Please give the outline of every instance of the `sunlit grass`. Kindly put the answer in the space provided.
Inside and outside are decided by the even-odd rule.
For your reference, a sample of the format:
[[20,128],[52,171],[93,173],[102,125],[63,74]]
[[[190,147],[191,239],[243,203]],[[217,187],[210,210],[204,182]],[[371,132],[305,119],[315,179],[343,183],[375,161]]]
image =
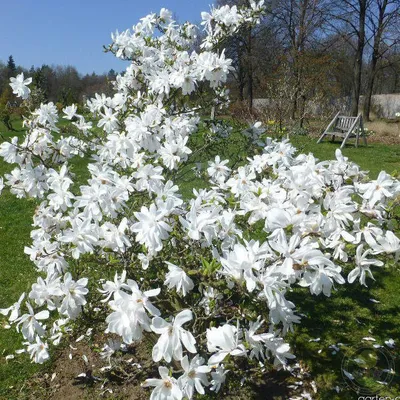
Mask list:
[[[389,338],[400,339],[400,309],[398,299],[400,291],[400,274],[398,266],[390,265],[375,274],[376,281],[369,280],[369,289],[355,285],[337,288],[330,298],[311,296],[306,289],[295,289],[288,297],[294,301],[303,317],[302,324],[289,336],[294,352],[305,364],[321,389],[316,398],[323,399],[354,399],[354,393],[349,391],[336,394],[332,387],[341,381],[341,365],[343,357],[362,343],[362,337],[372,336],[381,344]],[[28,291],[32,282],[36,280],[36,273],[33,265],[23,251],[24,246],[29,244],[32,217],[36,204],[34,200],[16,199],[6,188],[0,197],[0,307],[6,307],[17,301],[22,291]],[[11,354],[21,346],[22,338],[12,330],[0,330],[0,398],[18,398],[18,391],[33,374],[42,371],[43,367],[32,365],[26,356],[20,356],[15,360],[5,361],[5,355]],[[192,158],[191,162],[180,175],[178,183],[185,199],[191,198],[194,188],[202,188],[207,186],[201,171],[198,175],[195,171],[197,163],[201,163],[203,174],[208,160],[213,158],[218,154],[231,160],[231,164],[238,165],[244,161],[247,153],[246,142],[238,135],[234,134],[223,142],[212,145]],[[365,170],[370,170],[370,178],[375,178],[382,169],[390,173],[400,170],[400,146],[390,146],[378,144],[372,144],[367,147],[361,145],[358,149],[348,145],[343,152],[351,160],[357,163]],[[302,152],[313,152],[320,160],[333,159],[340,144],[328,142],[316,145],[316,140],[309,137],[296,136],[291,139],[294,145]],[[394,396],[400,392],[397,374],[391,386],[383,389],[383,394]],[[74,170],[82,181],[87,160],[81,160],[74,163]],[[197,148],[202,147],[204,143],[200,135],[192,139],[192,147]],[[0,161],[0,175],[9,172],[12,167]],[[338,353],[333,355],[329,345],[343,343]],[[22,131],[5,133],[9,136],[21,135]],[[18,121],[13,123],[16,129],[22,129]],[[381,302],[376,304],[370,301],[371,297]],[[309,342],[315,338],[320,338],[320,342]],[[398,356],[397,352],[393,352],[394,357]]]

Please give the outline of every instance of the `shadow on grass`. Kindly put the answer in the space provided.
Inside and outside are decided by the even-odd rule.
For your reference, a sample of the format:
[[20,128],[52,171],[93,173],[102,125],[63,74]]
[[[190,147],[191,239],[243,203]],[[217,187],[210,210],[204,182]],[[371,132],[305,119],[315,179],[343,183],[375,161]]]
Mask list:
[[[310,369],[311,376],[315,378],[320,389],[319,399],[353,399],[355,394],[350,390],[345,390],[336,395],[333,389],[337,386],[345,387],[345,381],[342,375],[342,365],[343,359],[362,346],[382,345],[390,353],[399,371],[399,352],[385,346],[384,342],[390,338],[400,339],[400,306],[398,305],[397,294],[400,288],[400,282],[397,269],[391,270],[374,270],[375,282],[368,280],[369,288],[356,284],[337,287],[330,298],[321,295],[317,300],[303,289],[297,288],[287,297],[296,304],[299,313],[303,315],[301,325],[295,328],[295,332],[289,335],[289,340],[298,359],[302,360]],[[383,389],[385,395],[394,396],[400,393],[400,382],[398,372],[391,383]],[[382,302],[376,304],[369,299],[373,297]],[[366,340],[365,337],[373,337],[376,341]],[[384,297],[389,294],[389,298]]]

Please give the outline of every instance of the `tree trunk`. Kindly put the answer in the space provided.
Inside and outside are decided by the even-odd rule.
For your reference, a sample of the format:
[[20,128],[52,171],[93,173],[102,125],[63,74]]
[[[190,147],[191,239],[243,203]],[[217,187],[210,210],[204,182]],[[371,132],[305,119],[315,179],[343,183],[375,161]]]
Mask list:
[[302,102],[301,103],[301,109],[300,122],[299,127],[302,128],[304,127],[305,118],[306,106],[306,97],[307,96],[303,95],[301,97]]
[[363,112],[364,118],[366,121],[370,121],[370,114],[372,99],[372,95],[374,79],[374,76],[371,75],[368,80],[367,88],[364,101],[364,105]]
[[380,57],[380,45],[382,40],[383,32],[385,27],[384,23],[387,4],[389,0],[384,0],[379,10],[377,29],[374,36],[374,41],[373,50],[370,69],[368,77],[366,94],[365,97],[363,112],[365,120],[370,121],[371,100],[372,100],[373,89],[376,73],[376,69],[378,61]]
[[292,105],[292,109],[291,118],[293,121],[297,118],[296,117],[298,102],[298,90],[296,87],[294,94],[293,102]]
[[359,21],[358,38],[357,45],[355,62],[353,74],[354,78],[351,101],[351,114],[354,116],[358,116],[359,100],[361,92],[361,81],[363,61],[363,57],[365,42],[365,26],[366,14],[367,0],[359,0],[360,9],[359,10]]
[[239,60],[238,82],[239,92],[239,99],[242,103],[244,100],[244,91],[246,82],[245,81],[245,72],[241,61]]
[[248,93],[249,107],[251,113],[253,109],[253,75],[252,54],[252,30],[253,29],[249,28],[248,37],[248,72]]
[[239,98],[240,102],[243,102],[244,98],[244,82],[242,79],[241,82],[239,84]]

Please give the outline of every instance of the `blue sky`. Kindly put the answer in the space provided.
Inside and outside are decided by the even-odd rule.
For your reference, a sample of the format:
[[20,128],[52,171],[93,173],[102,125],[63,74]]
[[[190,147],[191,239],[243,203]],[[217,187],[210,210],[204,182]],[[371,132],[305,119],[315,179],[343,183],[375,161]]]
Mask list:
[[29,69],[31,65],[39,66],[46,64],[74,65],[82,74],[94,72],[99,73],[107,72],[112,68],[118,71],[124,70],[126,64],[117,60],[110,54],[103,53],[101,46],[111,44],[110,34],[116,30],[122,31],[137,23],[138,19],[152,12],[157,12],[163,7],[167,8],[174,12],[180,22],[188,20],[192,22],[200,22],[200,11],[208,11],[213,0],[99,0],[20,0],[18,1],[3,1],[1,7],[2,15],[0,27],[0,60],[5,62],[12,53],[16,64]]

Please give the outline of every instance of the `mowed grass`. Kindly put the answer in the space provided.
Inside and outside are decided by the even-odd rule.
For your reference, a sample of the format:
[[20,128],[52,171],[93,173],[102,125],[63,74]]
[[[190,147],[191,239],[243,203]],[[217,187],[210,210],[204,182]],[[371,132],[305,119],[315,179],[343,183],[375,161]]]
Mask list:
[[[24,253],[24,246],[29,244],[32,219],[36,205],[35,201],[26,199],[18,199],[5,188],[0,196],[0,308],[8,307],[18,300],[22,292],[29,291],[31,285],[36,279],[34,265]],[[29,358],[23,355],[14,360],[6,361],[5,356],[12,354],[18,349],[22,348],[22,336],[16,332],[14,328],[8,329],[0,329],[0,398],[9,398],[16,387],[22,387],[27,377],[40,370],[39,366],[30,363]],[[4,132],[4,127],[0,125],[4,137],[10,137],[23,134],[20,123],[14,121],[14,125],[18,132]],[[11,171],[12,166],[0,161],[0,177]]]
[[[400,145],[387,145],[379,143],[372,143],[365,146],[360,139],[359,148],[354,146],[353,141],[349,141],[341,152],[352,161],[358,164],[363,170],[367,170],[371,179],[376,179],[380,171],[384,170],[390,174],[394,173],[400,176]],[[291,136],[290,141],[300,152],[307,153],[312,153],[321,160],[326,160],[335,159],[335,153],[336,149],[340,148],[341,142],[336,141],[332,143],[329,139],[324,139],[323,143],[317,144],[317,139],[306,136]]]
[[[356,399],[354,391],[346,390],[336,394],[333,387],[344,382],[341,376],[342,359],[363,344],[362,338],[372,336],[382,345],[386,339],[392,338],[400,343],[400,309],[399,305],[400,275],[398,265],[390,265],[375,273],[376,281],[368,280],[369,289],[356,285],[339,287],[330,298],[311,296],[306,289],[296,289],[287,296],[294,301],[303,317],[302,322],[289,337],[294,352],[306,367],[321,389],[315,398],[320,399]],[[37,203],[33,200],[17,199],[5,189],[0,197],[0,307],[7,307],[17,300],[23,291],[29,291],[31,283],[35,281],[37,275],[33,265],[23,251],[24,245],[29,245],[32,216]],[[41,367],[31,364],[27,356],[18,356],[15,360],[5,361],[5,356],[12,353],[21,346],[22,339],[13,329],[7,330],[0,329],[0,399],[19,398],[18,394],[25,382],[36,373],[43,373],[48,366]],[[237,135],[233,134],[230,138],[194,155],[192,161],[179,176],[181,191],[186,199],[191,197],[193,188],[200,188],[208,186],[202,177],[194,172],[197,163],[201,163],[203,170],[207,167],[207,160],[218,154],[237,165],[246,158],[246,143]],[[365,170],[370,170],[370,176],[373,180],[383,168],[389,173],[400,170],[400,146],[390,146],[374,144],[367,147],[361,146],[357,149],[349,145],[342,152]],[[316,145],[316,140],[308,137],[296,136],[290,139],[296,147],[303,152],[312,152],[321,160],[332,159],[340,144],[327,142]],[[383,388],[383,394],[394,396],[400,393],[399,377],[397,372],[391,385]],[[0,161],[0,175],[9,172],[12,167]],[[201,137],[193,137],[192,146],[199,147],[203,145]],[[82,160],[75,165],[76,172],[82,172],[86,161]],[[343,343],[336,355],[328,346]],[[5,132],[5,136],[23,135],[22,131],[16,132]],[[398,360],[398,350],[391,350],[392,358]],[[370,298],[377,299],[380,303],[371,303]],[[320,338],[319,342],[309,341],[316,338]]]
[[[36,281],[38,275],[34,265],[24,253],[24,247],[31,244],[30,234],[32,227],[34,211],[39,202],[33,199],[18,199],[5,187],[0,196],[0,308],[7,308],[17,301],[24,291],[27,295],[31,288],[31,284]],[[24,347],[22,335],[16,332],[14,326],[10,329],[0,328],[0,399],[19,398],[19,391],[24,385],[27,378],[44,371],[50,367],[48,363],[42,366],[30,362],[28,355],[24,354],[17,356],[12,360],[6,361],[5,357]],[[15,136],[21,137],[25,134],[20,120],[15,120],[12,125],[16,131],[6,131],[4,126],[0,123],[0,132],[5,139],[11,138]],[[87,160],[76,159],[72,169],[82,181],[82,176],[88,176],[86,167]],[[9,173],[14,167],[0,159],[0,175],[4,178],[4,174]]]

